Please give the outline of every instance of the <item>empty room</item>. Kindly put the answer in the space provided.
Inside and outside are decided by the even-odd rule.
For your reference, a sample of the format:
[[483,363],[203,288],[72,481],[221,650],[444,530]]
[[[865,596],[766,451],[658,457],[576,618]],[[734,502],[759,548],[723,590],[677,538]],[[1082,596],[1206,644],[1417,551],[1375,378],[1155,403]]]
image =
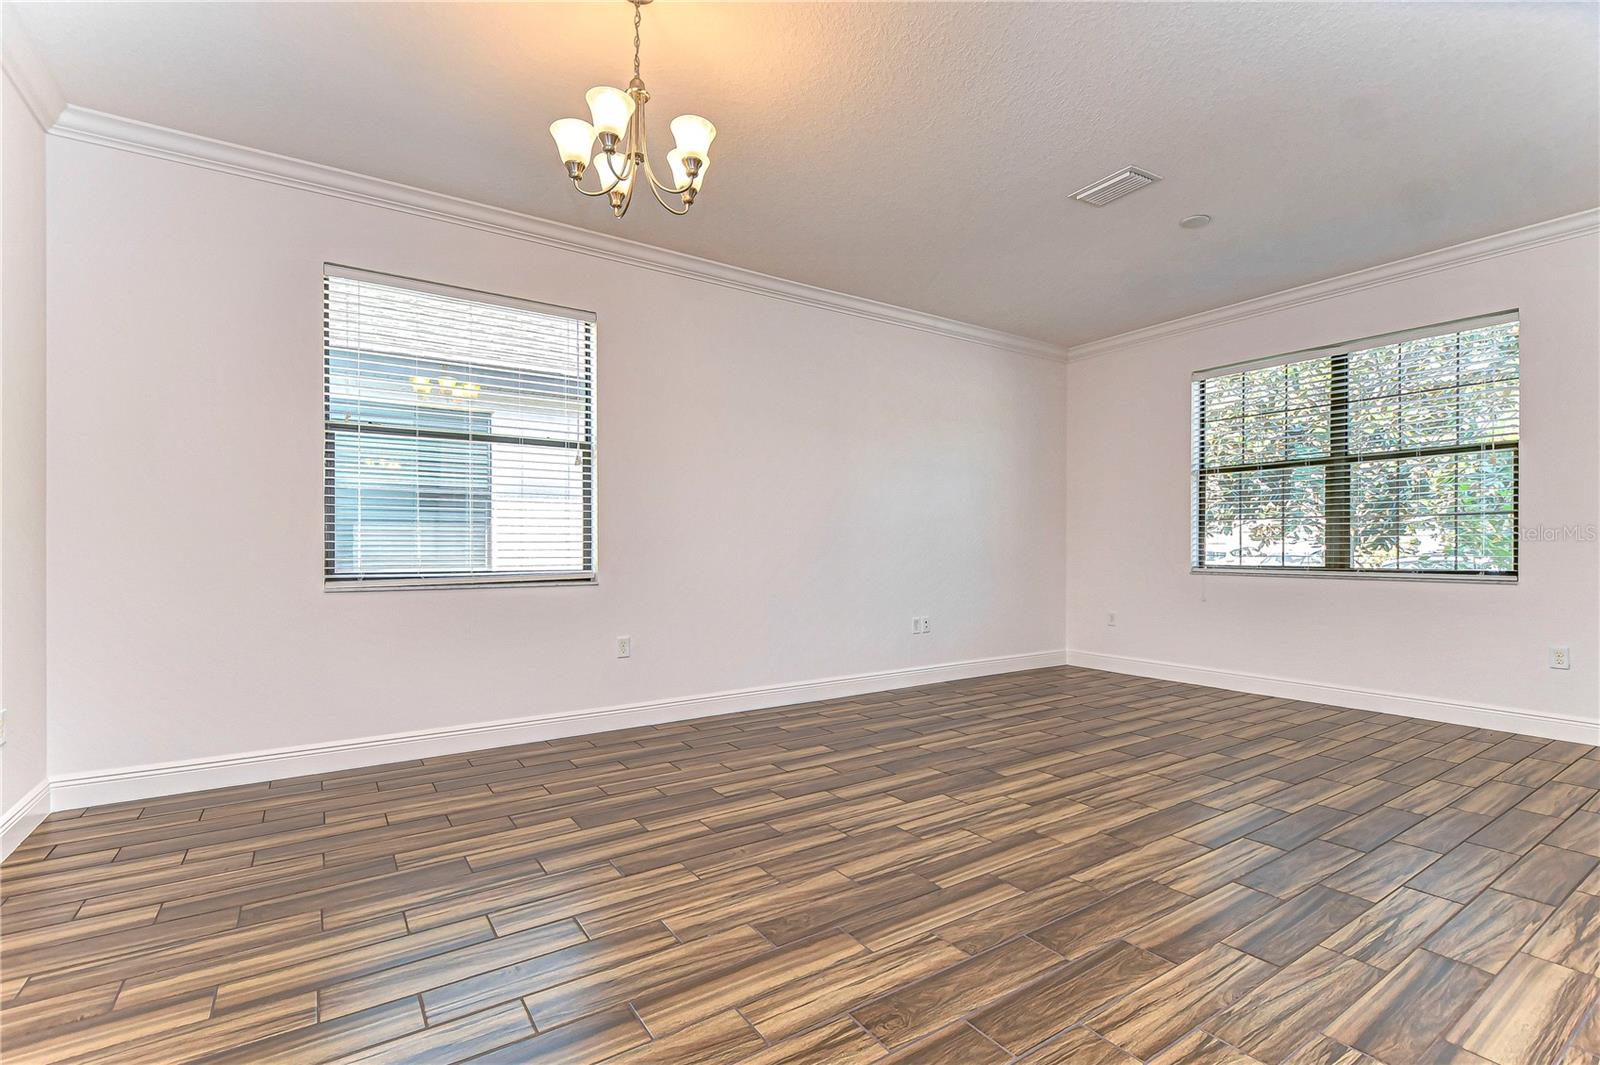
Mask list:
[[1600,1065],[1600,3],[694,2],[4,2],[0,119],[0,1058],[6,1063],[484,1065]]

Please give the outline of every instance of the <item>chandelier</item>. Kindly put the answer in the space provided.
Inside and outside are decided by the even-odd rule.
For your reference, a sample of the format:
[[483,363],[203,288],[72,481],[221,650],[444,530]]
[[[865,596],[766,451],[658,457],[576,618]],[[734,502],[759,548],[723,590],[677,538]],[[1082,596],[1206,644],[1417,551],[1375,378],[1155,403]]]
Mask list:
[[[558,119],[549,127],[574,188],[587,197],[607,197],[614,217],[622,219],[630,205],[641,175],[658,202],[672,214],[685,215],[696,199],[709,165],[708,150],[716,132],[712,123],[697,115],[680,115],[669,124],[677,146],[665,155],[674,181],[669,185],[658,180],[648,159],[645,111],[650,97],[640,76],[640,26],[643,6],[652,0],[628,0],[635,6],[633,76],[626,91],[608,86],[593,87],[586,95],[593,122],[575,118]],[[600,184],[594,191],[583,186],[584,174],[592,168]],[[590,163],[589,154],[598,139],[599,151]],[[681,199],[681,209],[668,202],[668,197]]]

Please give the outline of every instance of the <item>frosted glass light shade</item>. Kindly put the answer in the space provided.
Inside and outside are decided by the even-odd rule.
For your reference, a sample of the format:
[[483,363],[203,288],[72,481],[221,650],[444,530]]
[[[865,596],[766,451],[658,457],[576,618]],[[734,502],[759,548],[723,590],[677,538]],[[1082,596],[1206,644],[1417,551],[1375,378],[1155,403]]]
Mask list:
[[[684,163],[685,153],[682,148],[676,148],[666,153],[673,180],[673,187],[682,190],[689,182],[687,168]],[[709,167],[709,161],[702,157],[700,167],[693,181],[693,188],[697,193],[702,185],[706,172]]]
[[[638,170],[637,166],[628,166],[621,152],[610,155],[601,151],[594,156],[593,163],[602,190],[627,195]],[[626,174],[619,178],[618,171],[626,169]]]
[[613,87],[599,86],[589,90],[586,96],[592,114],[594,131],[598,134],[610,133],[622,139],[635,109],[635,101],[624,91]]
[[677,148],[685,154],[695,156],[703,160],[708,159],[709,147],[716,134],[716,130],[713,124],[702,117],[694,115],[681,115],[671,121],[670,128],[676,142]]
[[575,118],[565,118],[553,122],[550,127],[550,131],[560,153],[563,163],[586,163],[589,157],[589,152],[595,138],[595,130],[588,122]]

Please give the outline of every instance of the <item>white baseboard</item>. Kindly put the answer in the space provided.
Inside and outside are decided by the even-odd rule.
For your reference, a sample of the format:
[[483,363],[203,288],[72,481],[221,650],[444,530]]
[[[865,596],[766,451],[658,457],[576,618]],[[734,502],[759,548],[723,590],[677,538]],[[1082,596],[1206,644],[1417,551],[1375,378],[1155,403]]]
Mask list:
[[0,816],[0,861],[8,856],[45,817],[51,810],[51,788],[48,780],[41,780],[31,790]]
[[0,818],[0,858],[9,853],[48,812],[270,780],[668,722],[1066,664],[1123,673],[1583,743],[1600,744],[1600,724],[1510,708],[1483,706],[1118,655],[1078,651],[1044,651],[853,675],[641,703],[268,750],[219,757],[63,775],[39,784]]
[[278,779],[557,738],[854,695],[1065,664],[1066,652],[1058,650],[971,660],[730,691],[674,699],[475,724],[244,753],[227,756],[57,776],[50,781],[51,807],[60,810]]
[[1274,676],[1223,670],[1127,656],[1070,650],[1065,655],[1069,665],[1313,702],[1553,739],[1600,745],[1600,722],[1510,708],[1468,704],[1413,695],[1315,683]]

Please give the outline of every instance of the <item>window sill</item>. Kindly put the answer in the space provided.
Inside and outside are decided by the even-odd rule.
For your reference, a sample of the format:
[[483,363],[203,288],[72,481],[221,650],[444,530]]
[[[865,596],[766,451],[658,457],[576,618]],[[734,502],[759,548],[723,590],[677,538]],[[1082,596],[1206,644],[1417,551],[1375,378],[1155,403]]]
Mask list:
[[420,590],[578,586],[592,586],[597,584],[597,575],[592,573],[555,575],[515,574],[466,577],[457,576],[441,577],[360,578],[324,578],[323,588],[325,592],[397,591]]
[[1193,567],[1189,570],[1192,575],[1211,576],[1262,576],[1266,577],[1392,582],[1416,582],[1436,584],[1485,584],[1514,585],[1518,583],[1518,575],[1464,574],[1443,571],[1431,573],[1416,572],[1336,571],[1258,567]]

